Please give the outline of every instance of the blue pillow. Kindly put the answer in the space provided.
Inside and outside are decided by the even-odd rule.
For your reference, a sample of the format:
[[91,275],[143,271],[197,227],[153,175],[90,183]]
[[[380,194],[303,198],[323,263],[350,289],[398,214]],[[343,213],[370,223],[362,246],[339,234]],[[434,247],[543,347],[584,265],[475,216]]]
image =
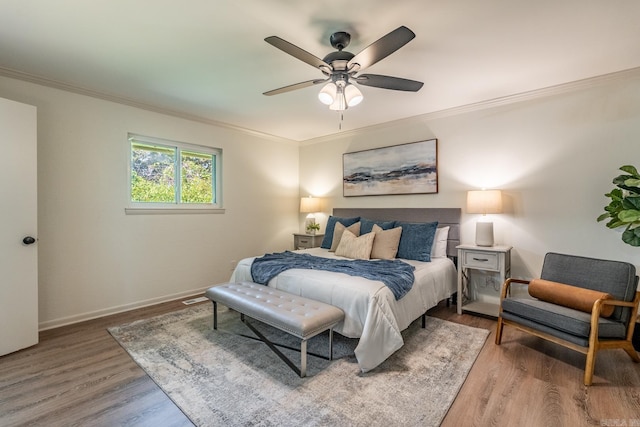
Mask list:
[[342,224],[346,227],[354,224],[360,220],[360,217],[346,218],[331,216],[328,219],[323,240],[321,244],[321,248],[330,249],[332,245],[334,231],[336,222],[340,222]]
[[360,235],[366,234],[372,231],[373,225],[376,224],[384,230],[393,229],[396,222],[394,221],[377,221],[371,220],[364,218],[360,218],[361,225],[360,230]]
[[402,227],[402,233],[396,257],[398,258],[430,262],[431,260],[431,250],[433,245],[438,222],[424,223],[412,223],[397,221],[394,225]]

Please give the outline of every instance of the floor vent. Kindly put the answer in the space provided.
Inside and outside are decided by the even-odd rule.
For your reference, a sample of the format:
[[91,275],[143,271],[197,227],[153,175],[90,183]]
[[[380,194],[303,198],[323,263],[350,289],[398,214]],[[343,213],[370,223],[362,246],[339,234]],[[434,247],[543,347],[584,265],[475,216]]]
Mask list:
[[208,300],[208,298],[203,296],[204,297],[198,297],[182,301],[182,303],[186,305],[190,305],[206,301]]

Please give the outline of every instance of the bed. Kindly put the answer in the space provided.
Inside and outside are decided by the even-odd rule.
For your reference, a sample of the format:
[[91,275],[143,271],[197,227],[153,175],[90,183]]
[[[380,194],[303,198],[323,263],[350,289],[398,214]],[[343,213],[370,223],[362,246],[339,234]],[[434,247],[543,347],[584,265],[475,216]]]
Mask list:
[[[389,288],[383,282],[331,271],[296,269],[286,270],[267,282],[268,286],[290,293],[330,304],[341,308],[345,313],[345,320],[333,329],[345,337],[360,339],[354,353],[363,373],[373,369],[404,345],[401,331],[441,301],[452,296],[457,290],[457,273],[452,258],[456,256],[456,247],[459,243],[460,208],[362,208],[336,208],[333,212],[332,219],[360,218],[380,224],[396,221],[405,226],[403,233],[415,224],[424,224],[438,222],[438,227],[449,231],[444,234],[447,243],[441,241],[440,256],[432,257],[429,262],[412,259],[401,259],[415,267],[413,287],[397,301]],[[252,281],[251,265],[256,257],[241,259],[232,275],[231,282]],[[324,248],[313,248],[294,252],[327,258],[346,259]]]

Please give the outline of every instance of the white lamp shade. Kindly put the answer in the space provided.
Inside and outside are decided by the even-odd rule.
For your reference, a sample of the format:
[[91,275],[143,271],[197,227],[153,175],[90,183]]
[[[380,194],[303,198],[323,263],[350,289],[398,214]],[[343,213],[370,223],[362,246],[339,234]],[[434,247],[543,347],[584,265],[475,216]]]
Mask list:
[[320,211],[320,199],[311,197],[305,197],[301,198],[300,205],[300,212],[305,213],[312,213]]
[[335,83],[331,82],[324,86],[318,95],[319,100],[325,105],[329,105],[333,104],[336,98],[337,92],[337,87]]
[[361,92],[357,87],[352,84],[348,84],[344,90],[344,95],[348,106],[351,107],[358,105],[363,99],[363,96]]
[[496,214],[502,212],[502,196],[500,190],[474,190],[472,191],[468,191],[467,196],[467,213],[476,214]]

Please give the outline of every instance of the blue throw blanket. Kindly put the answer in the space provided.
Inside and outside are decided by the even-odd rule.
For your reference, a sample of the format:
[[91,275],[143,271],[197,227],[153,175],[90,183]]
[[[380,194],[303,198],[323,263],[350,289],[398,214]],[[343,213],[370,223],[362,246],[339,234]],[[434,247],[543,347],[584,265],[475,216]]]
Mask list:
[[265,285],[275,276],[288,269],[310,269],[323,270],[343,273],[354,276],[358,276],[377,281],[382,281],[392,292],[397,300],[401,299],[412,287],[414,280],[413,272],[416,267],[399,260],[377,260],[373,261],[361,260],[347,260],[318,257],[307,254],[302,254],[285,251],[287,252],[267,254],[262,257],[255,258],[251,266],[251,274],[254,282]]

